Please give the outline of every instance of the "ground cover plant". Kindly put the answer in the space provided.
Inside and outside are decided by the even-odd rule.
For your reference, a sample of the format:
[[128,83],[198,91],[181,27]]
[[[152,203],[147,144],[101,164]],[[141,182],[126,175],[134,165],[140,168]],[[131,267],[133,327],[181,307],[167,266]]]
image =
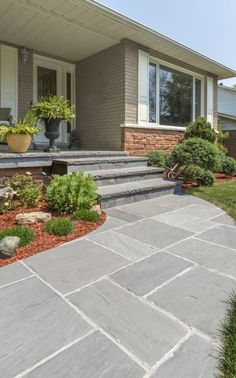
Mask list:
[[30,243],[35,237],[35,235],[33,231],[30,227],[26,227],[14,226],[16,227],[12,227],[0,232],[0,239],[2,239],[7,236],[16,236],[20,238],[20,246],[24,246]]
[[74,230],[74,226],[73,222],[68,219],[57,217],[59,218],[54,218],[47,222],[44,227],[44,230],[50,234],[52,234],[58,236],[65,236],[69,234]]
[[74,217],[75,219],[84,221],[95,222],[95,223],[98,222],[99,218],[98,212],[86,209],[80,209],[75,212]]

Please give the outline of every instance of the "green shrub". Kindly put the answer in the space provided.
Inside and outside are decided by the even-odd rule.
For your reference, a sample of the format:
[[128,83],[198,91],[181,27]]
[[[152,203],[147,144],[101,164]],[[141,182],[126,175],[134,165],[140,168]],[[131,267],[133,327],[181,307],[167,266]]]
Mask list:
[[95,204],[97,200],[96,187],[95,183],[91,176],[86,176],[81,172],[62,176],[56,175],[54,176],[46,191],[46,198],[50,207],[56,211],[62,213],[73,213],[79,209],[84,208],[89,209]]
[[69,234],[74,230],[74,226],[73,222],[67,219],[63,218],[53,218],[45,224],[44,229],[44,230],[50,234],[52,234],[58,236],[65,236]]
[[19,201],[20,201],[22,205],[29,207],[31,207],[35,206],[40,197],[41,193],[41,189],[42,183],[43,182],[34,180],[31,176],[27,175],[19,175],[17,174],[5,181],[6,185],[11,187],[15,192],[15,198]]
[[172,153],[173,161],[182,165],[196,165],[204,169],[214,170],[217,164],[218,154],[218,150],[216,146],[209,142],[200,138],[189,138],[191,139],[184,140],[181,144],[177,145]]
[[148,165],[150,166],[163,167],[165,160],[164,154],[156,150],[152,150],[147,153],[148,161]]
[[209,142],[214,143],[216,140],[217,135],[213,128],[212,128],[210,123],[208,122],[203,118],[198,118],[196,121],[192,122],[188,125],[184,135],[184,139],[195,138],[195,137],[203,139],[208,141]]
[[2,239],[7,236],[16,236],[20,238],[20,246],[23,246],[31,242],[35,237],[35,235],[32,229],[28,227],[15,226],[7,229],[1,232],[0,233],[0,239]]
[[198,180],[196,179],[201,175],[203,170],[199,166],[195,165],[189,165],[189,167],[188,165],[184,171],[183,175],[183,179],[186,181]]
[[173,153],[165,153],[164,156],[164,167],[169,168],[173,167],[174,163],[174,158],[172,154]]
[[236,160],[233,158],[226,156],[222,159],[221,164],[221,172],[228,175],[234,175],[236,172]]
[[218,118],[218,123],[217,127],[218,131],[216,141],[217,143],[217,147],[226,154],[227,154],[228,151],[225,145],[225,141],[229,138],[229,133],[222,130],[221,122]]
[[87,209],[80,209],[76,211],[74,215],[75,219],[81,220],[83,221],[96,222],[94,223],[98,222],[99,218],[99,216],[97,212]]
[[219,362],[218,366],[220,371],[219,378],[236,378],[236,357],[235,359],[236,353],[236,296],[234,292],[230,297],[228,301],[228,306],[225,318],[221,328],[221,336],[222,346],[220,352]]
[[208,170],[201,169],[198,174],[197,177],[197,182],[199,185],[206,186],[212,186],[214,184],[215,180],[215,178],[212,172]]

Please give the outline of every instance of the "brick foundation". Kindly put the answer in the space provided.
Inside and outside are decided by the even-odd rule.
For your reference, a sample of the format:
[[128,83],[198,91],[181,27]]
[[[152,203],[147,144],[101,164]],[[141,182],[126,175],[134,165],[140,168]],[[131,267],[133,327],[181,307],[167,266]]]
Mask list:
[[177,144],[182,140],[184,132],[182,131],[163,130],[140,128],[128,128],[124,127],[122,133],[122,149],[126,151],[133,156],[144,156],[148,151],[152,150],[156,150],[164,152],[171,152],[176,144]]

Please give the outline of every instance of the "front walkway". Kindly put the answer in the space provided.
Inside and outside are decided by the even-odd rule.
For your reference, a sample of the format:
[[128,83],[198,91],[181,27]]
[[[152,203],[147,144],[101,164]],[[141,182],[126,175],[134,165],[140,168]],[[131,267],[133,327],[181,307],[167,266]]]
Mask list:
[[100,229],[84,238],[13,264],[0,270],[0,376],[6,378],[10,377],[81,378],[137,378],[141,377],[166,378],[213,378],[215,374],[219,321],[224,317],[225,301],[232,289],[236,289],[236,229],[232,220],[219,209],[201,200],[188,196],[171,195],[164,197],[123,206],[108,211],[108,220]]

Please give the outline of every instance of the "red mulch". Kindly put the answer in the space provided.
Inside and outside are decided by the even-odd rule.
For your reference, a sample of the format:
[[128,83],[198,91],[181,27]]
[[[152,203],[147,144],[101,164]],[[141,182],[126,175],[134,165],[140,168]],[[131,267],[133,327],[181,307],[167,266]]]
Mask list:
[[[236,176],[229,176],[222,173],[216,173],[215,176],[215,183],[218,184],[222,184],[227,182],[236,181]],[[183,190],[191,188],[198,187],[198,184],[197,186],[196,182],[187,181],[183,183],[182,188]]]
[[[99,227],[105,222],[106,218],[106,214],[102,213],[100,219],[97,223],[84,221],[75,221],[75,230],[70,234],[66,236],[55,236],[49,234],[43,230],[44,225],[40,223],[30,225],[35,234],[35,239],[30,243],[25,246],[20,247],[16,250],[16,254],[12,258],[6,259],[0,259],[0,267],[10,264],[18,260],[23,259],[38,253],[49,249],[83,236],[93,231]],[[12,211],[10,211],[0,216],[0,230],[2,231],[5,229],[16,225],[15,220],[16,214],[24,212],[42,211],[47,212],[51,212],[47,208],[47,204],[42,201],[37,208],[32,209],[28,209],[20,207]]]

